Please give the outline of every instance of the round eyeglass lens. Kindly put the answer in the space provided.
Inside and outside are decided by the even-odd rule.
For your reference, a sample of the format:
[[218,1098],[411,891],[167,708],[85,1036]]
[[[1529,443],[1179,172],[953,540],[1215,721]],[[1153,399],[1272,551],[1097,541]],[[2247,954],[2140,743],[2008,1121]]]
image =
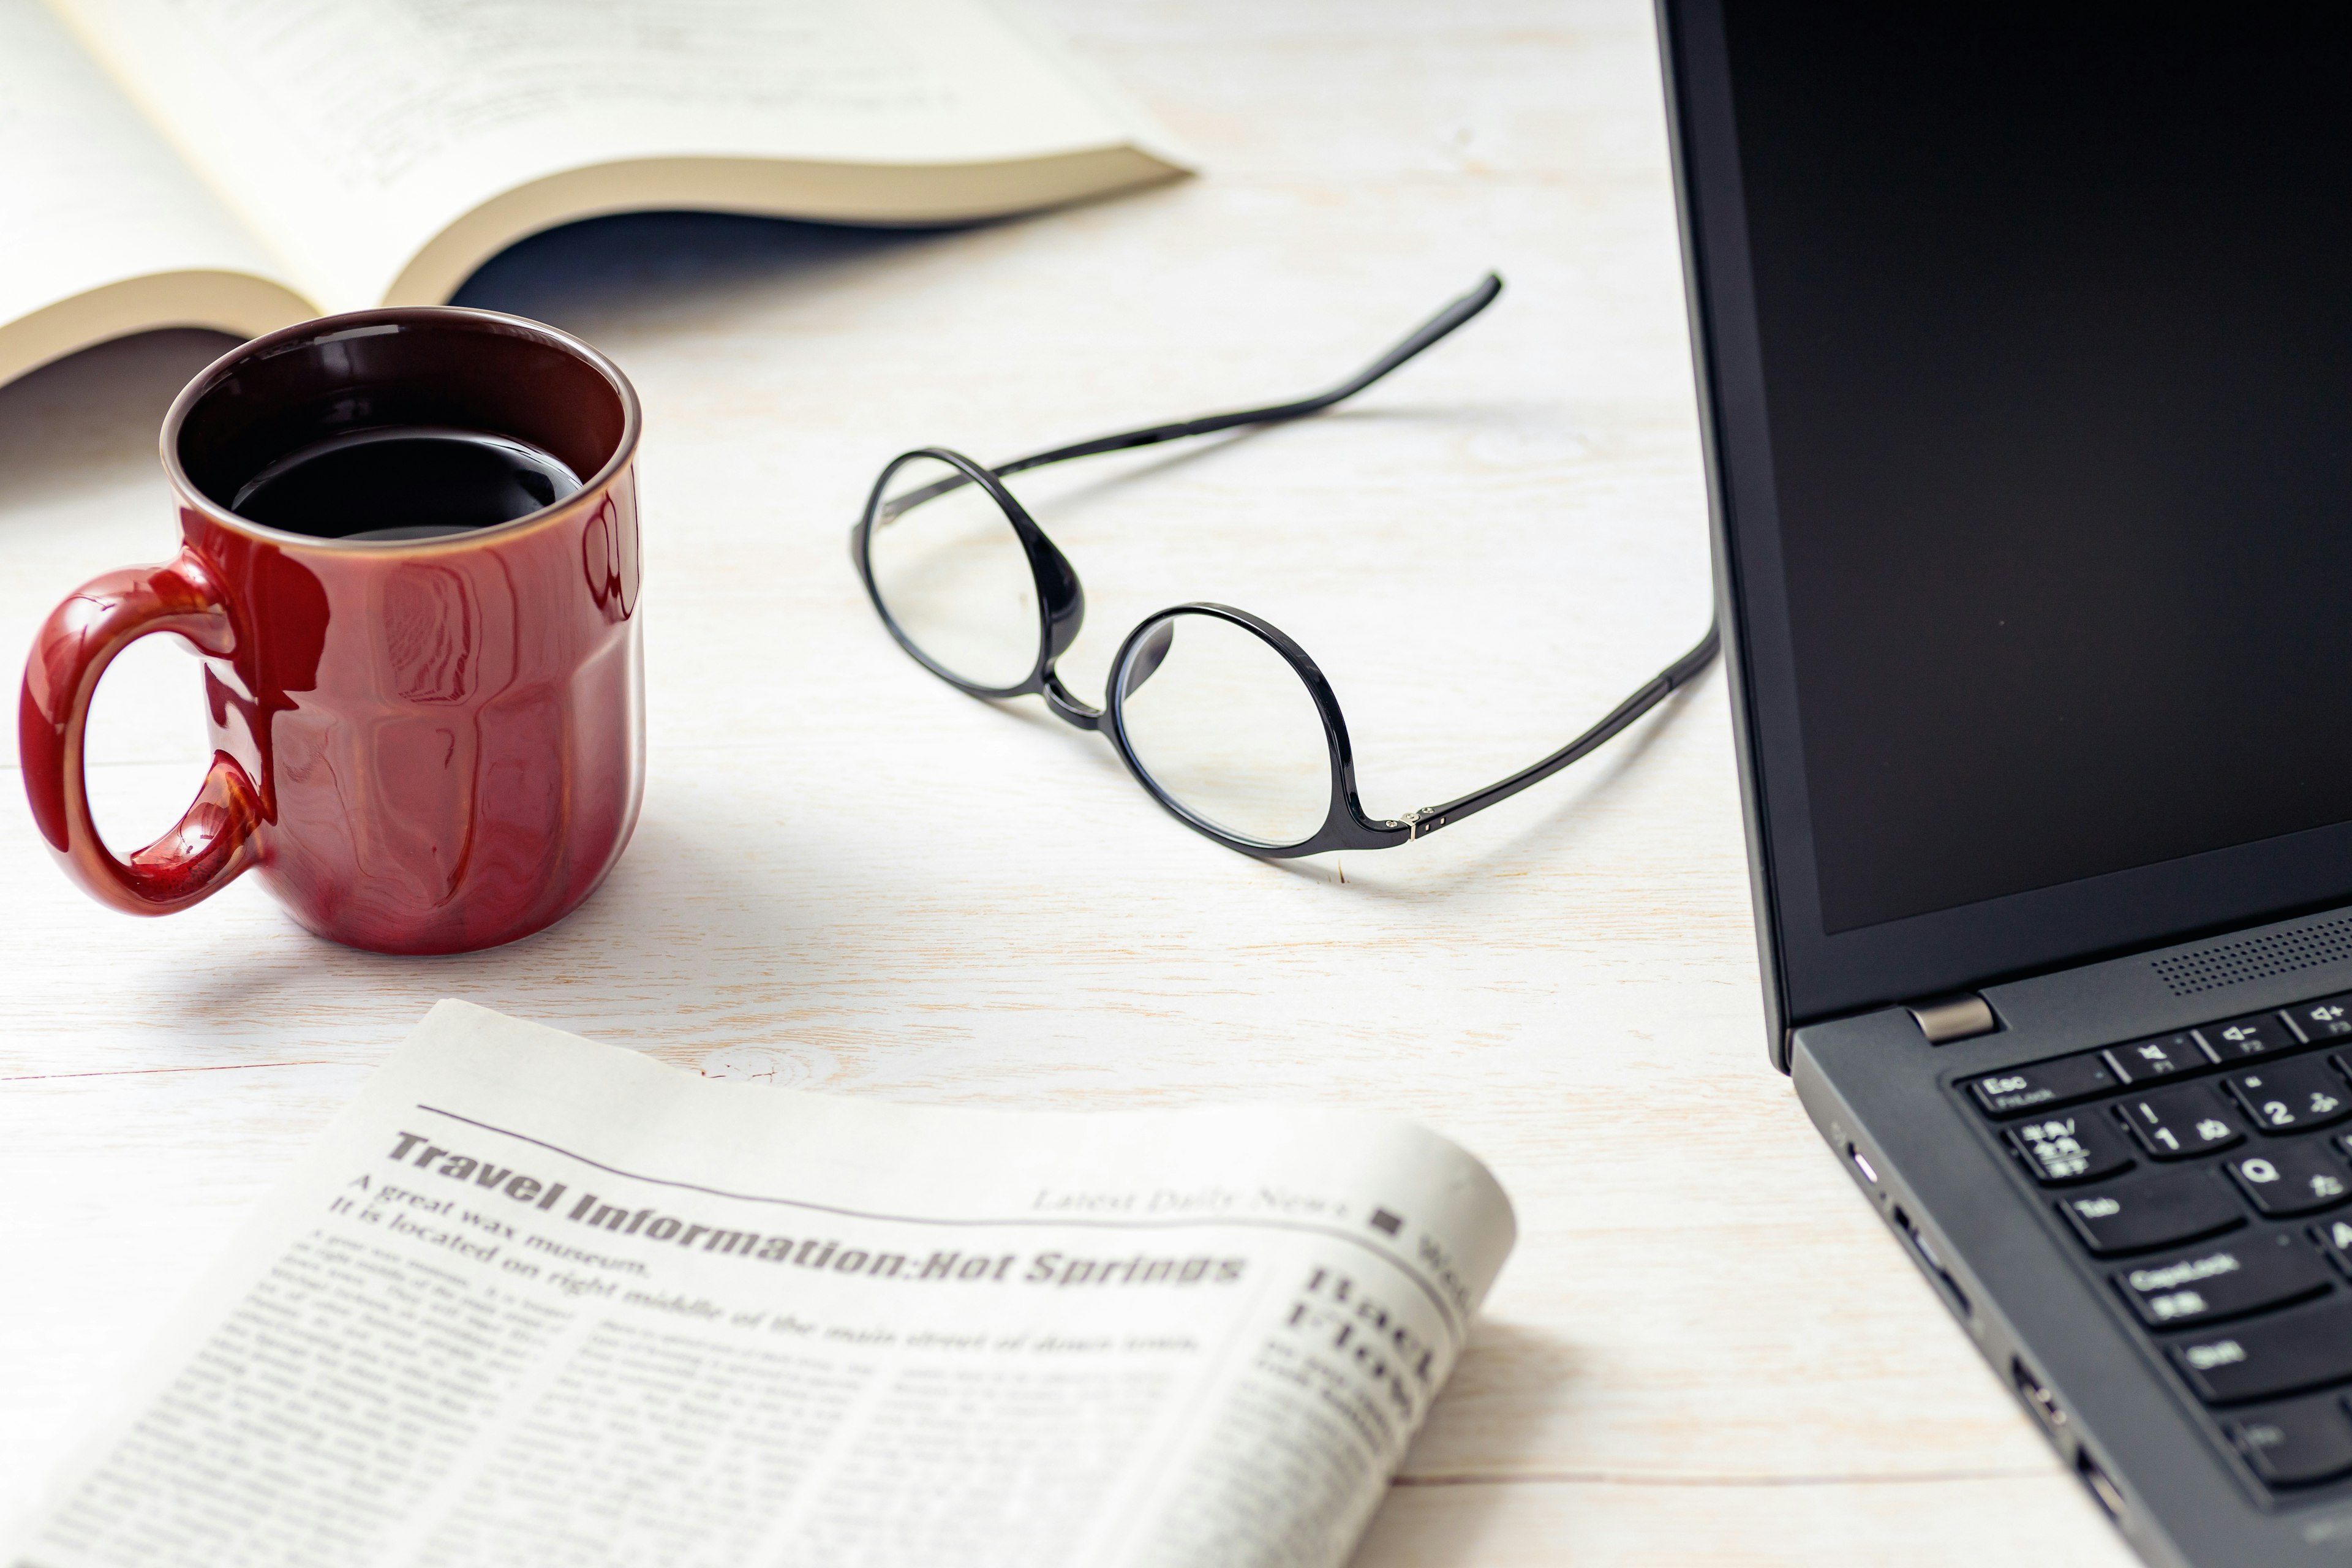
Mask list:
[[901,633],[937,666],[971,685],[996,689],[1017,685],[1032,673],[1040,652],[1042,633],[1034,573],[1013,522],[985,489],[956,467],[935,458],[908,458],[891,470],[867,540],[867,556],[881,606]]
[[1165,795],[1190,816],[1236,838],[1270,847],[1286,847],[1308,840],[1325,823],[1333,796],[1329,756],[1318,708],[1299,675],[1277,650],[1248,628],[1214,616],[1181,612],[1160,620],[1135,640],[1115,675],[1121,731],[1142,771]]

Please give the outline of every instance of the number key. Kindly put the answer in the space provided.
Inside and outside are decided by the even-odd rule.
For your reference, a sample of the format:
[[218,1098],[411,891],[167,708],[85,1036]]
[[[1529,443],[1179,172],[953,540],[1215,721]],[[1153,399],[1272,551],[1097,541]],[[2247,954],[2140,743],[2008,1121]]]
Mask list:
[[2224,1080],[2230,1093],[2244,1110],[2258,1130],[2274,1133],[2327,1125],[2352,1114],[2352,1089],[2322,1060],[2305,1058],[2231,1075]]
[[2116,1110],[2142,1148],[2153,1158],[2163,1162],[2216,1151],[2240,1142],[2244,1133],[2228,1113],[2224,1102],[2204,1084],[2158,1090],[2125,1100]]

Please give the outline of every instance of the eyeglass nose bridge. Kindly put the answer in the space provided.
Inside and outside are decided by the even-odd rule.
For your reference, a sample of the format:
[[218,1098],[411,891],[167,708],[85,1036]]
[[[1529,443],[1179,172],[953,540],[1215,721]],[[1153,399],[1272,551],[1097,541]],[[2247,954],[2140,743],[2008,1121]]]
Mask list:
[[1054,715],[1080,731],[1099,731],[1104,713],[1071,693],[1056,671],[1057,659],[1074,644],[1083,624],[1085,606],[1083,588],[1075,568],[1055,542],[1008,494],[1004,497],[1027,554],[1042,620],[1041,653],[1034,684]]
[[1039,680],[1039,692],[1053,713],[1066,722],[1081,731],[1098,731],[1103,728],[1104,712],[1087,704],[1069,692],[1050,663]]
[[[1054,671],[1058,659],[1073,645],[1082,626],[1085,611],[1085,595],[1076,569],[1049,536],[1030,519],[1016,500],[1011,502],[1016,528],[1027,552],[1043,622],[1043,637],[1037,679],[1051,702],[1051,691],[1060,687]],[[1078,710],[1093,712],[1082,704],[1075,704]],[[1075,703],[1064,689],[1064,700]]]

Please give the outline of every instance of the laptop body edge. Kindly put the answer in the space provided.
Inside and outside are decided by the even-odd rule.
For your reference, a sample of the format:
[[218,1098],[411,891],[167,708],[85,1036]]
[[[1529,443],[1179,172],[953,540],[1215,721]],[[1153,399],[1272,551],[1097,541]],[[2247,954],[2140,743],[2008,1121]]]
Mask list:
[[[1956,901],[1930,900],[1881,920],[1831,920],[1807,790],[1772,429],[1747,234],[1748,214],[1725,14],[1742,0],[1658,0],[1656,10],[1722,624],[1770,1054],[1827,1144],[1982,1355],[2139,1555],[2165,1568],[2343,1563],[2352,1547],[2352,1121],[2267,1128],[2257,1072],[2352,1093],[2352,1053],[2293,1021],[2339,991],[2352,1006],[2352,822],[2320,821]],[[2221,1205],[2214,1227],[2171,1242],[2109,1246],[2116,1215],[2159,1188]],[[2133,1109],[2184,1103],[2187,1095],[2237,1141],[2192,1159],[2150,1142]],[[2347,1188],[2314,1206],[2273,1214],[2244,1166],[2291,1165],[2289,1152],[2310,1156],[2315,1181]],[[1911,1006],[1955,991],[1983,999],[1995,1028],[1935,1044]],[[2198,1320],[2235,1285],[2283,1260],[2302,1293]],[[2301,1381],[2246,1383],[2290,1330],[2327,1352]],[[2103,1087],[1994,1111],[2001,1083],[2040,1084],[2061,1070],[2105,1073]],[[2125,1078],[2116,1054],[2136,1045],[2203,1052],[2177,1081]],[[2121,1160],[2122,1175],[2057,1176],[2079,1132],[2088,1156]],[[2263,1035],[2239,1060],[2223,1032]],[[2197,1275],[2202,1285],[2137,1286]]]

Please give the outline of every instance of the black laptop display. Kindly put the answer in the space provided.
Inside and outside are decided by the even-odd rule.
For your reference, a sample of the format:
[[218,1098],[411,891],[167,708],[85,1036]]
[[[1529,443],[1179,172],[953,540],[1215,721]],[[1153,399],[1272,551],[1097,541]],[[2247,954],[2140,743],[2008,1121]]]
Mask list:
[[1662,16],[1773,1053],[1823,1131],[1984,1350],[2147,1558],[2164,1563],[2343,1563],[2352,1528],[2352,10],[2327,5],[1926,7],[1767,0],[1663,0]]

